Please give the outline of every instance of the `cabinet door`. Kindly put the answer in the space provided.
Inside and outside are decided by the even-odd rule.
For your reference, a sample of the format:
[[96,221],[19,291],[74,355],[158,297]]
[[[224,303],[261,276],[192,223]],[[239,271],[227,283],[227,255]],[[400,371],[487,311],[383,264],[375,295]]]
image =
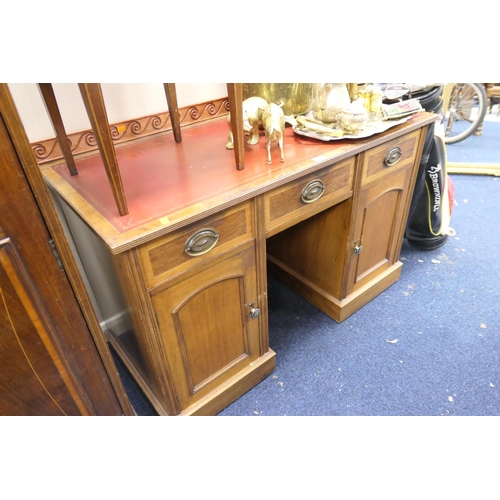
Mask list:
[[349,270],[348,293],[353,292],[388,269],[397,261],[402,240],[407,207],[408,187],[411,179],[412,165],[408,165],[369,184],[361,189],[355,221],[351,260]]
[[[258,304],[252,305],[257,299],[255,250],[252,246],[224,260],[219,258],[211,265],[153,296],[153,305],[158,319],[160,334],[171,378],[173,382],[181,411],[205,396],[260,357],[259,320],[251,317],[251,308],[258,308]],[[257,316],[259,312],[253,311],[253,316]]]
[[122,411],[88,328],[87,324],[65,273],[59,267],[49,244],[51,237],[9,131],[4,120],[2,88],[0,84],[0,354],[0,415],[34,416],[75,415],[121,415]]

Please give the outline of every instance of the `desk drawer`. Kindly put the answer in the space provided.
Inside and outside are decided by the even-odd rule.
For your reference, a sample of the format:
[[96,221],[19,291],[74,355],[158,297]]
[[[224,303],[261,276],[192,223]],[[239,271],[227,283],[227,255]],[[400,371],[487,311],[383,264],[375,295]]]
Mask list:
[[389,175],[396,170],[407,165],[415,160],[420,132],[418,130],[404,136],[383,144],[366,152],[364,156],[362,167],[362,173],[363,183],[369,182],[385,175]]
[[270,236],[335,204],[352,195],[355,158],[350,158],[336,164],[286,184],[269,192],[264,195],[265,203],[266,235]]
[[248,201],[237,206],[205,218],[181,229],[144,245],[139,250],[140,260],[148,286],[154,286],[194,265],[212,258],[244,242],[254,238],[254,229],[252,207],[252,202]]

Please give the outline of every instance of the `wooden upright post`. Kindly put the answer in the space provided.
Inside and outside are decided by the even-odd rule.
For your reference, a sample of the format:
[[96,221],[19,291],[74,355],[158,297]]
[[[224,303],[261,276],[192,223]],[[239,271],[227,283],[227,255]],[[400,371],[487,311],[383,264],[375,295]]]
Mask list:
[[122,216],[128,214],[128,209],[123,188],[122,182],[108,120],[100,84],[90,83],[78,83],[79,87],[96,140],[104,165],[117,206],[119,212]]
[[176,88],[174,83],[163,83],[167,100],[168,109],[173,131],[175,142],[179,143],[182,141],[180,124],[180,120],[177,101]]
[[227,83],[228,97],[231,119],[231,126],[233,135],[235,159],[236,163],[236,167],[239,171],[244,169],[244,136],[243,123],[242,94],[242,83]]
[[48,113],[51,120],[54,131],[64,159],[69,170],[72,176],[78,174],[63,122],[58,106],[54,91],[51,83],[37,83],[38,87]]

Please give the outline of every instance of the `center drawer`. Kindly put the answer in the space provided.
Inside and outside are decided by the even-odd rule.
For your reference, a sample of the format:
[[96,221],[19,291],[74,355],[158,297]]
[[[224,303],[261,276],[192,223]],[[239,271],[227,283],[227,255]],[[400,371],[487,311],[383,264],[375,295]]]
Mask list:
[[269,192],[264,195],[266,232],[267,238],[347,198],[352,195],[355,159],[352,157],[336,164],[290,182]]
[[140,247],[139,252],[140,260],[148,288],[152,287],[193,266],[212,258],[241,244],[254,238],[254,230],[252,206],[252,201],[247,201],[236,206],[200,220],[174,232],[161,237]]

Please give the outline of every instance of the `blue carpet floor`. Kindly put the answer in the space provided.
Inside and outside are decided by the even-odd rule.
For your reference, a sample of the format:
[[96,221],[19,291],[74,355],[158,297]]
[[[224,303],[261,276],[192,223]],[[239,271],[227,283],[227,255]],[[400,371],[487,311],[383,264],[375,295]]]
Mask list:
[[[500,415],[500,220],[498,216],[500,180],[487,176],[453,175],[457,204],[454,208],[451,225],[457,232],[443,247],[432,251],[420,251],[404,243],[400,257],[404,263],[399,281],[340,325],[273,278],[269,277],[270,345],[277,352],[276,371],[221,412],[219,416],[349,416]],[[123,377],[138,415],[155,415],[154,410],[124,372]]]
[[500,245],[500,221],[496,215],[500,189],[500,181],[491,177],[454,176],[458,204],[454,209],[452,226],[458,232],[444,246],[431,252],[419,251],[404,243],[401,256],[404,263],[401,280],[340,325],[275,281],[269,285],[271,347],[277,351],[277,369],[271,376],[223,411],[222,415],[500,415],[500,267],[498,261]]
[[452,163],[479,164],[493,164],[500,165],[500,121],[485,121],[483,127],[482,136],[476,136],[473,135],[463,141],[456,144],[451,144],[446,146],[447,156],[447,160]]

